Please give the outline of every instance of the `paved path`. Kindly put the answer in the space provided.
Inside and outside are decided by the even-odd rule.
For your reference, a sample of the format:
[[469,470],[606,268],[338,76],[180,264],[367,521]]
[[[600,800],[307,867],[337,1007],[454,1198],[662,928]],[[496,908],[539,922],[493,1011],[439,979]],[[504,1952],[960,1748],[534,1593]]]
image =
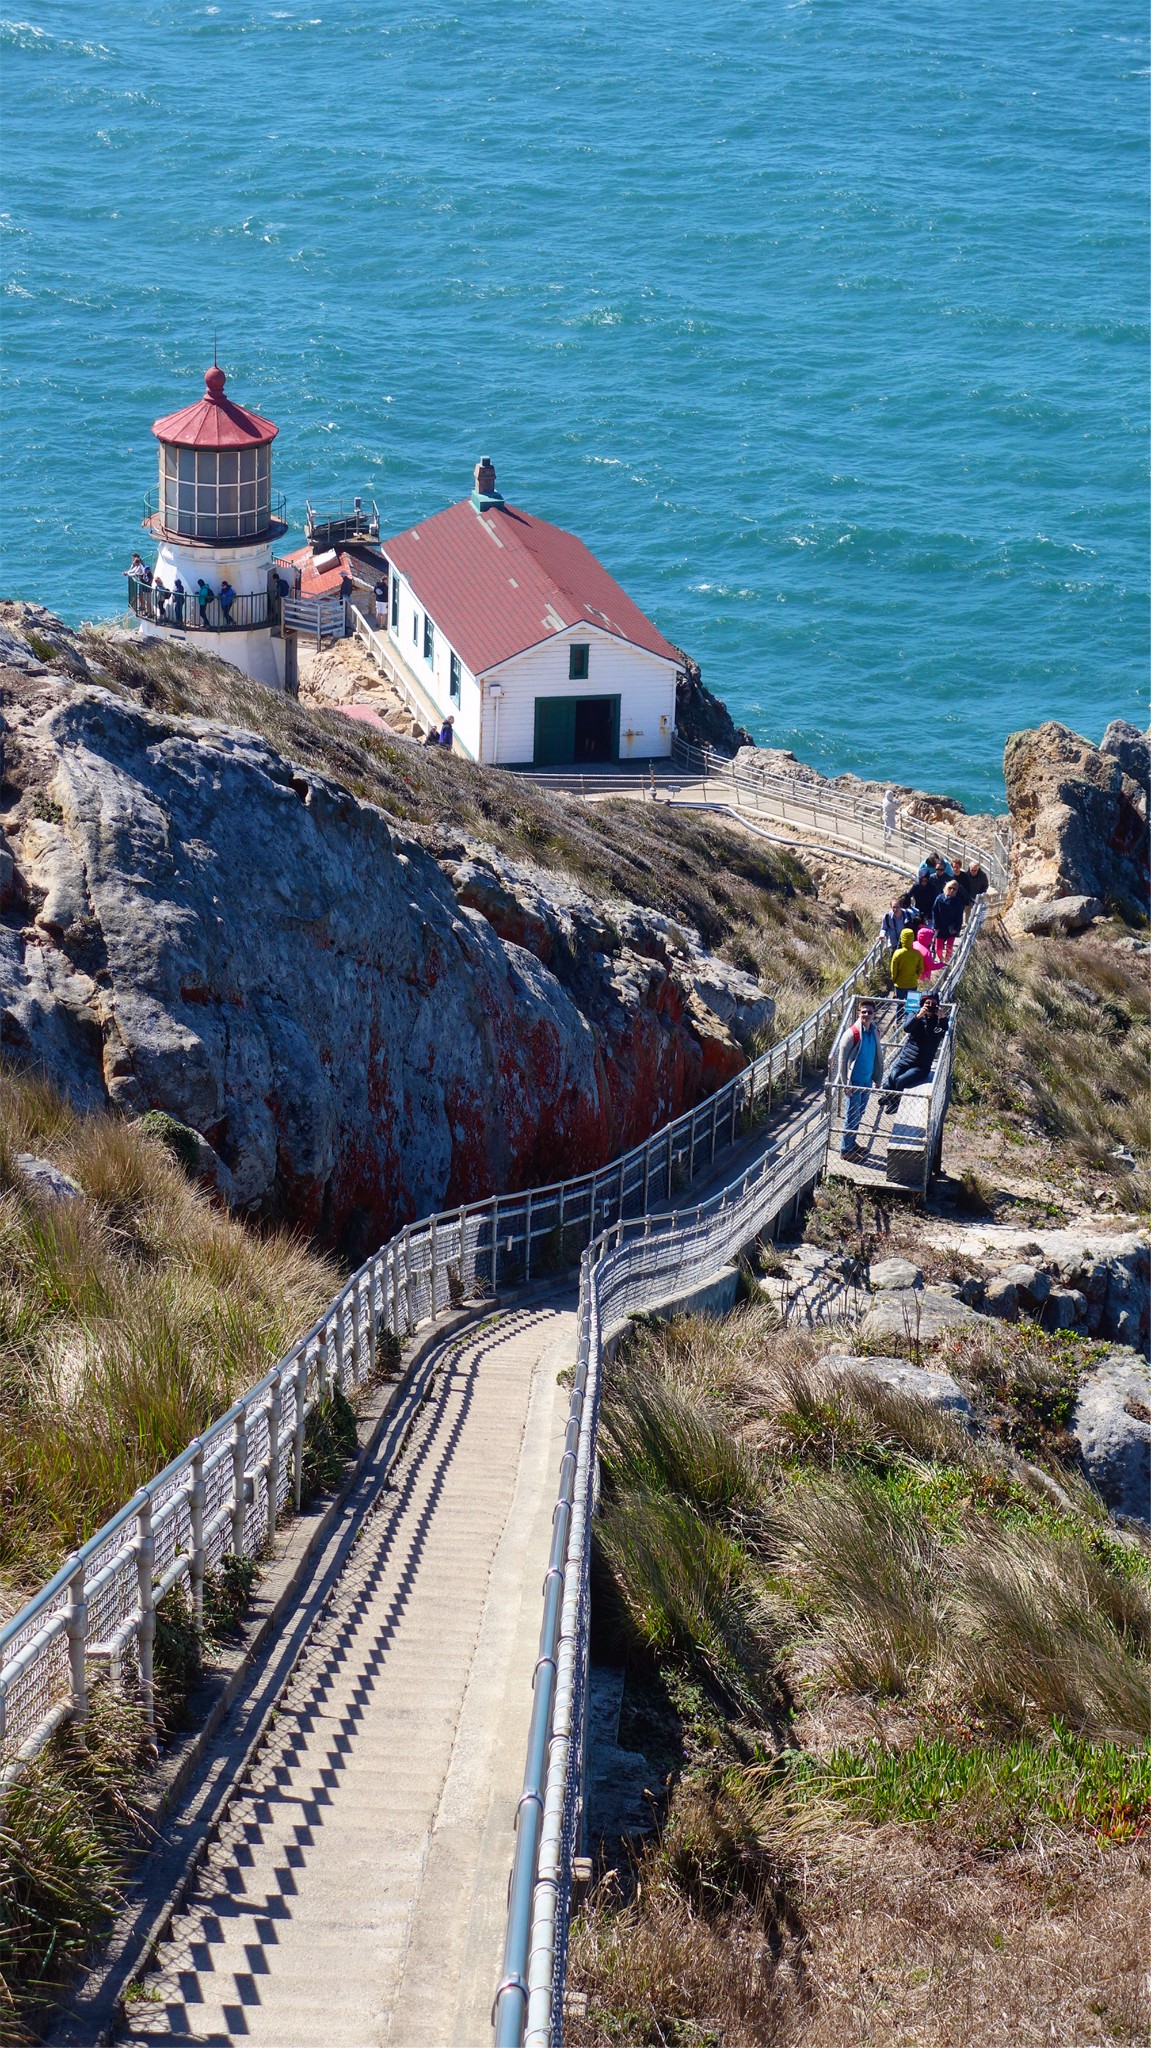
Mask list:
[[556,1376],[574,1359],[575,1310],[550,1306],[501,1313],[451,1339],[413,1435],[289,1684],[273,1728],[231,1810],[119,2041],[249,2041],[296,2048],[483,2048],[501,1949],[514,1808],[520,1791],[541,1609],[540,1600],[568,1399]]

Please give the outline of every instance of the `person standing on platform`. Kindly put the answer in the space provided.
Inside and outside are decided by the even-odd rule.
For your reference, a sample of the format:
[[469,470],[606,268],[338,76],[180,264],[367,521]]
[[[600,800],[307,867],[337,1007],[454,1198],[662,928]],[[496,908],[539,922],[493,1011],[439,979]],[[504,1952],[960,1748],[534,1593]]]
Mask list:
[[195,597],[200,616],[200,624],[202,629],[207,629],[209,608],[213,600],[214,592],[202,576],[198,581]]
[[386,612],[387,590],[383,580],[378,580],[374,587],[374,598],[375,620],[377,627],[382,628],[386,622]]
[[896,830],[899,809],[894,790],[887,788],[882,803],[882,816],[885,846],[889,843]]
[[921,1008],[906,1024],[904,1042],[896,1056],[889,1074],[887,1091],[881,1097],[880,1108],[883,1113],[890,1113],[897,1109],[903,1089],[923,1084],[929,1080],[939,1045],[945,1034],[947,1025],[940,1013],[938,996],[932,992],[924,996]]
[[184,622],[186,595],[185,587],[180,578],[176,577],[174,581],[172,593],[172,609],[173,623],[178,626],[183,626]]
[[883,1047],[877,1025],[874,1002],[865,999],[860,1002],[857,1020],[845,1028],[833,1049],[831,1060],[831,1077],[836,1086],[846,1089],[843,1134],[840,1148],[841,1156],[848,1159],[861,1156],[856,1135],[868,1098],[868,1091],[880,1084],[883,1073]]

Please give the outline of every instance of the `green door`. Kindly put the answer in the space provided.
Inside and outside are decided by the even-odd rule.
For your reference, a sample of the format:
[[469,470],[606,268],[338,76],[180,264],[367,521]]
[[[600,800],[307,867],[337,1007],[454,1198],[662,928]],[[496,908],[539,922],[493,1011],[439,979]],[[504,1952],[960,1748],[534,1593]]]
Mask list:
[[590,697],[536,698],[533,764],[539,766],[562,765],[586,765],[615,762],[619,756],[620,697]]
[[545,697],[535,699],[535,728],[533,762],[536,766],[567,765],[574,761],[576,712],[579,699]]

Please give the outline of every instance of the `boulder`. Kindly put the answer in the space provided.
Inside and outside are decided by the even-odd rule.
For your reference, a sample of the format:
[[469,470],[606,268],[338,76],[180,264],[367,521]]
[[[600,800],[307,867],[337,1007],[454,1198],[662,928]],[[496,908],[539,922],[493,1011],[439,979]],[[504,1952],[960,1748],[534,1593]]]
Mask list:
[[1016,919],[1021,930],[1029,935],[1055,937],[1064,936],[1086,929],[1104,913],[1104,904],[1095,896],[1069,895],[1058,897],[1049,902],[1021,903],[1016,906]]
[[1146,787],[1125,773],[1120,761],[1058,723],[1051,722],[1010,736],[1005,749],[1004,769],[1012,827],[1012,886],[1008,922],[1021,932],[1030,907],[1070,898],[1112,899],[1134,918],[1144,915],[1148,888]]
[[1033,1315],[1041,1311],[1051,1291],[1051,1280],[1049,1275],[1038,1267],[1025,1263],[1020,1263],[1013,1266],[1004,1277],[1015,1289],[1018,1304],[1021,1309]]
[[1017,1319],[1019,1306],[1018,1290],[1013,1280],[1007,1275],[995,1275],[987,1282],[983,1292],[983,1310],[989,1315],[1012,1322]]
[[904,1339],[914,1342],[931,1342],[941,1337],[949,1329],[976,1321],[975,1312],[961,1300],[958,1287],[945,1283],[919,1288],[900,1288],[878,1293],[860,1324],[860,1333],[870,1341],[879,1342]]
[[20,1180],[27,1189],[46,1201],[67,1203],[83,1198],[83,1190],[78,1182],[61,1169],[48,1161],[28,1153],[18,1153],[16,1157],[16,1167]]
[[1116,1350],[1085,1378],[1080,1387],[1071,1425],[1087,1474],[1110,1510],[1146,1522],[1151,1521],[1151,1368],[1132,1350]]
[[972,1412],[970,1402],[956,1380],[948,1373],[913,1364],[905,1359],[829,1353],[820,1361],[825,1370],[882,1382],[899,1393],[924,1402],[931,1407],[968,1419]]
[[1087,1317],[1087,1299],[1080,1291],[1061,1287],[1052,1287],[1042,1313],[1043,1326],[1049,1329],[1072,1329],[1085,1326]]
[[897,1288],[916,1288],[922,1286],[922,1271],[909,1260],[897,1257],[891,1257],[874,1263],[870,1269],[870,1284],[873,1290],[882,1291]]
[[1114,720],[1108,724],[1100,743],[1100,751],[1116,760],[1125,775],[1141,786],[1145,792],[1151,792],[1151,734],[1126,721]]

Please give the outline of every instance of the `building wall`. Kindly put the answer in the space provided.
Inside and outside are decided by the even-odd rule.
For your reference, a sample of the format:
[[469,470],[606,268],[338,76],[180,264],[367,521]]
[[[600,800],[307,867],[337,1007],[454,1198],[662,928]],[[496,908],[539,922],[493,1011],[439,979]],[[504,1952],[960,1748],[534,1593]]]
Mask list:
[[[675,713],[676,665],[594,628],[575,626],[491,671],[486,680],[488,693],[484,721],[484,760],[493,763],[531,763],[535,739],[535,702],[538,697],[620,697],[619,753],[621,761],[668,756],[671,750]],[[587,680],[571,680],[569,674],[569,648],[574,643],[589,646],[589,670]],[[490,689],[496,681],[504,687],[498,715],[498,738]]]
[[177,575],[190,595],[202,576],[216,592],[225,579],[231,582],[239,596],[265,592],[273,553],[271,540],[245,546],[234,542],[195,544],[162,540],[158,544],[154,569],[154,576],[170,590]]
[[[453,649],[439,628],[435,627],[432,663],[426,662],[423,652],[424,609],[404,578],[389,564],[388,636],[401,658],[433,700],[442,717],[453,715],[455,734],[464,750],[474,759],[479,759],[482,698],[476,679],[461,658],[461,691],[459,704],[453,703],[450,693],[450,659]],[[391,584],[393,580],[400,585],[400,614],[398,631],[392,628]]]

